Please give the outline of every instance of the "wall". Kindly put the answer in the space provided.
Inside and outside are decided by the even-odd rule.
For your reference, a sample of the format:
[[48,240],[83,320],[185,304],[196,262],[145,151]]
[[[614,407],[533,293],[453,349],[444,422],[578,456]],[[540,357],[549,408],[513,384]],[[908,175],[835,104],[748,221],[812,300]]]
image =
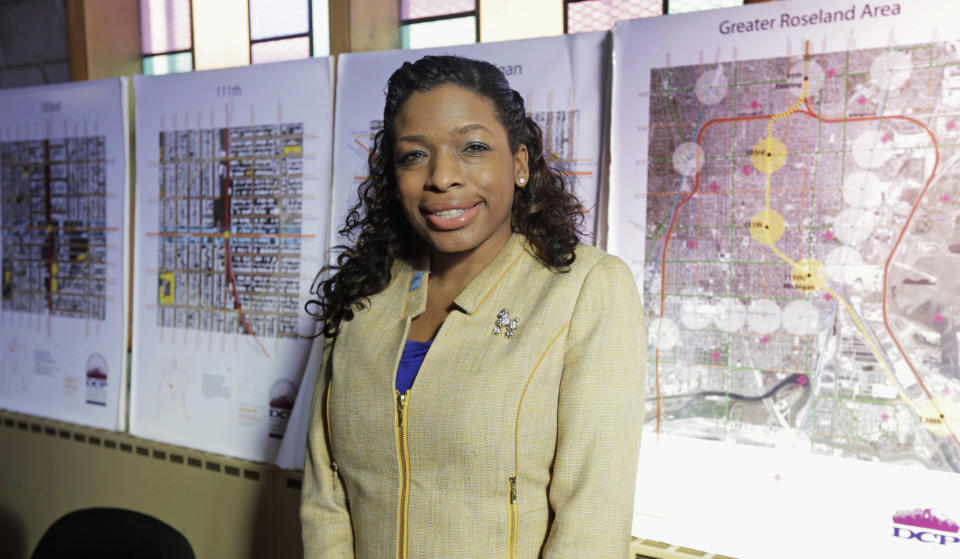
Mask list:
[[0,88],[9,88],[70,81],[70,73],[67,34],[67,20],[65,0],[0,0]]
[[[101,430],[0,410],[0,449],[4,449],[0,467],[0,558],[27,559],[48,526],[68,512],[88,507],[114,507],[142,511],[170,525],[188,538],[198,559],[262,559],[302,557],[298,511],[302,472],[277,469],[272,465],[246,461],[140,439],[127,434]],[[693,549],[650,540],[633,539],[628,559],[735,559]]]
[[197,558],[251,559],[301,557],[298,511],[301,473],[280,470],[271,465],[241,460],[140,439],[124,433],[101,430],[0,410],[0,448],[4,449],[0,463],[0,558],[27,559],[46,529],[58,518],[75,510],[94,507],[122,508],[142,512],[169,524],[189,539]]

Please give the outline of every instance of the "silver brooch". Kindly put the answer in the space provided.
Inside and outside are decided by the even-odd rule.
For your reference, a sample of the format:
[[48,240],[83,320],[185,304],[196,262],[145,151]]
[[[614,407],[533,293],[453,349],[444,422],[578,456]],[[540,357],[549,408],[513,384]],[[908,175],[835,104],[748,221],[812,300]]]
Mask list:
[[507,309],[504,309],[499,312],[495,323],[495,327],[492,331],[492,335],[499,335],[502,331],[506,338],[512,338],[519,323],[519,317],[510,318],[509,313]]

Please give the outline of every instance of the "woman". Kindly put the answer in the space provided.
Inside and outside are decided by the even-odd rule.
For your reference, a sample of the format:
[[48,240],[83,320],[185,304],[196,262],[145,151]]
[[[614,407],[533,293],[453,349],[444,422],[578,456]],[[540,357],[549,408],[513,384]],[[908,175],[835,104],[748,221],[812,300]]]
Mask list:
[[523,102],[495,65],[444,55],[403,64],[388,80],[383,130],[377,134],[369,160],[370,174],[342,233],[354,238],[318,289],[317,312],[329,341],[313,404],[300,513],[306,557],[382,559],[388,557],[456,558],[627,557],[642,406],[644,347],[641,305],[630,271],[620,260],[576,241],[580,207],[561,176],[544,161],[540,128],[525,114]]

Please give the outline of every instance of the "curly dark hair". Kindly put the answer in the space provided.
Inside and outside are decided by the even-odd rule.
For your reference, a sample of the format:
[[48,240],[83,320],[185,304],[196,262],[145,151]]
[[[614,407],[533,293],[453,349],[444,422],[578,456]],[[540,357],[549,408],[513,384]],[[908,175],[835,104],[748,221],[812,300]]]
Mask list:
[[583,217],[582,205],[573,194],[563,173],[551,167],[545,158],[541,128],[526,114],[522,96],[511,88],[503,73],[491,63],[454,56],[426,56],[413,63],[405,63],[391,75],[387,85],[382,128],[375,136],[368,162],[370,175],[358,187],[359,201],[349,212],[340,234],[352,242],[352,246],[340,245],[333,248],[338,254],[335,264],[323,266],[314,282],[317,298],[307,301],[305,310],[323,324],[322,333],[327,337],[335,337],[343,320],[352,320],[355,310],[363,309],[370,296],[382,291],[391,279],[391,268],[396,258],[412,258],[424,245],[407,221],[398,202],[394,155],[395,134],[394,120],[412,93],[427,91],[444,84],[454,84],[492,102],[499,122],[505,127],[512,153],[516,153],[521,144],[527,147],[530,178],[525,188],[514,188],[512,230],[525,236],[535,256],[546,266],[557,271],[566,271],[573,262]]

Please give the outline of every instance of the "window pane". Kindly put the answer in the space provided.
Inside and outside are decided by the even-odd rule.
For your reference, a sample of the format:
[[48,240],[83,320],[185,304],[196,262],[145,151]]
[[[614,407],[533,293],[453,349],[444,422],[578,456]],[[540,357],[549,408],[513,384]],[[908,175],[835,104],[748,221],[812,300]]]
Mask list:
[[250,65],[250,40],[248,0],[194,0],[192,3],[194,26],[196,30],[194,37],[194,55],[195,69],[202,70]]
[[193,70],[192,52],[184,52],[182,53],[170,54],[145,57],[142,62],[143,68],[143,74],[150,75],[157,75],[182,72],[188,72]]
[[668,13],[679,13],[719,8],[738,6],[743,5],[743,0],[669,0],[668,7]]
[[286,39],[256,43],[251,44],[252,64],[302,59],[310,57],[309,44],[309,37],[297,37],[295,38]]
[[249,0],[250,18],[250,36],[252,40],[291,35],[308,33],[309,29],[308,8],[308,0]]
[[476,9],[476,0],[401,0],[401,20],[416,19],[472,11]]
[[663,0],[630,0],[626,1],[604,0],[590,0],[581,2],[567,3],[567,29],[568,33],[606,30],[611,29],[617,21],[662,15],[663,11]]
[[476,43],[476,20],[474,16],[467,17],[441,20],[407,25],[401,27],[402,40],[403,48],[414,49]]
[[312,6],[313,56],[328,56],[330,53],[329,12],[329,0],[312,0]]
[[141,37],[143,54],[149,54],[188,50],[192,48],[192,34],[191,5],[190,0],[140,0]]
[[480,15],[478,40],[482,42],[502,41],[561,35],[564,31],[565,2],[554,0],[524,0],[520,2],[513,0],[479,0],[478,7]]

